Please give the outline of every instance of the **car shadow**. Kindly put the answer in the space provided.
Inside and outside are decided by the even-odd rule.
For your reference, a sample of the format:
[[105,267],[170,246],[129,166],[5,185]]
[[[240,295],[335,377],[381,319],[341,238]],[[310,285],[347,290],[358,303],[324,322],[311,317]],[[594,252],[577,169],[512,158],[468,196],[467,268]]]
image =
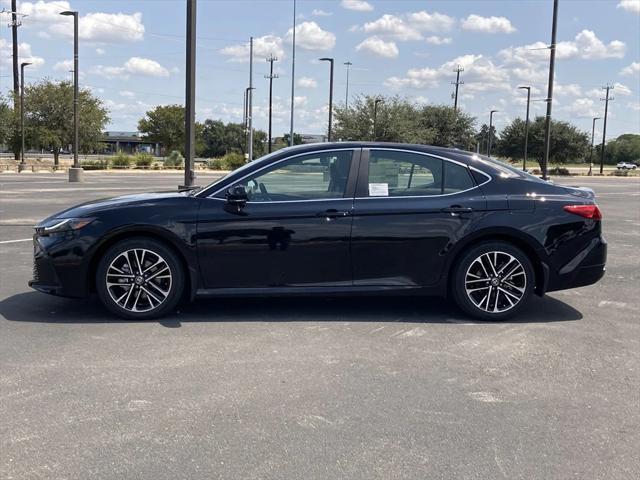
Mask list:
[[[444,299],[433,297],[412,297],[408,296],[362,297],[305,297],[233,298],[199,299],[156,321],[167,328],[179,328],[184,322],[358,322],[413,323],[486,323],[470,318]],[[0,315],[9,321],[20,322],[73,324],[87,323],[138,322],[142,321],[120,319],[104,309],[97,298],[75,300],[49,296],[34,291],[15,295],[0,301]],[[534,296],[523,311],[506,322],[517,324],[574,321],[582,319],[582,314],[571,306],[555,298],[548,296],[541,298]]]

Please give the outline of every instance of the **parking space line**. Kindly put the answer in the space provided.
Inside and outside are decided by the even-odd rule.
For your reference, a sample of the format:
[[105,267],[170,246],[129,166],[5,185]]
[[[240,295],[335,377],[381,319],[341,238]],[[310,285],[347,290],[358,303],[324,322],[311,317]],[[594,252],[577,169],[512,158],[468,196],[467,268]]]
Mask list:
[[23,242],[32,241],[32,238],[28,238],[26,239],[20,239],[12,240],[0,241],[0,244],[7,244]]

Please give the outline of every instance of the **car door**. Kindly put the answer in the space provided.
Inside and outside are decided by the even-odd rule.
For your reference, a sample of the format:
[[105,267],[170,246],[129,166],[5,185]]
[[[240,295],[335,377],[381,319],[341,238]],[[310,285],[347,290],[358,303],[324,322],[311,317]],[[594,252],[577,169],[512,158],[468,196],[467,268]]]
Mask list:
[[243,186],[249,199],[244,206],[238,209],[230,208],[225,199],[226,188],[203,200],[199,212],[197,246],[202,279],[206,288],[320,287],[352,285],[352,277],[349,246],[351,230],[354,192],[361,149],[334,149],[296,155],[288,157],[240,179],[230,187]]
[[418,152],[379,148],[363,151],[354,207],[354,218],[352,232],[352,257],[355,286],[427,286],[436,284],[442,274],[447,249],[472,229],[473,222],[481,216],[486,207],[486,202],[466,165]]

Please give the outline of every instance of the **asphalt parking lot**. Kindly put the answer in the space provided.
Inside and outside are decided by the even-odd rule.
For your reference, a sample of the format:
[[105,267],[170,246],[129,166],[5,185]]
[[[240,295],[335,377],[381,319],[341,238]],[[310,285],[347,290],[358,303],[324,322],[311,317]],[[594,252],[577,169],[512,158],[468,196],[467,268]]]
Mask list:
[[505,324],[472,322],[444,300],[407,298],[202,300],[161,321],[132,322],[113,319],[95,300],[71,301],[33,292],[27,287],[32,265],[31,227],[39,219],[80,201],[138,191],[172,189],[181,181],[180,173],[87,173],[85,184],[68,184],[64,174],[0,174],[0,478],[5,479],[420,479],[433,478],[478,479],[631,479],[640,478],[640,279],[640,178],[568,178],[556,182],[594,187],[604,214],[604,228],[609,247],[607,274],[598,285],[533,298],[525,314]]

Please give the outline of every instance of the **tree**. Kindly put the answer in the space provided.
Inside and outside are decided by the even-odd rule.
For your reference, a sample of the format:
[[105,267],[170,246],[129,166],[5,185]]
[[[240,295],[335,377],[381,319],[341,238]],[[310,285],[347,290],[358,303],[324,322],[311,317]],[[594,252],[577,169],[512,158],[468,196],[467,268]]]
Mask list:
[[184,154],[185,134],[185,110],[183,106],[179,105],[168,105],[164,106],[158,106],[146,113],[145,117],[138,121],[138,129],[144,136],[145,141],[162,144],[166,152],[177,150]]
[[[607,164],[616,164],[620,162],[633,162],[637,163],[640,159],[640,135],[634,134],[622,134],[614,140],[609,141],[606,145],[604,162]],[[601,145],[598,145],[595,150],[594,155],[594,159],[600,159],[601,155]]]
[[[589,151],[589,135],[567,122],[552,120],[551,125],[551,138],[549,152],[549,163],[566,163],[572,161],[585,161]],[[524,157],[524,144],[525,122],[518,117],[503,129],[500,139],[496,142],[496,152],[501,156],[519,160]],[[539,164],[543,161],[544,153],[545,117],[538,117],[529,125],[528,152],[528,157],[537,160]]]
[[12,141],[13,135],[13,127],[14,119],[13,110],[5,96],[0,95],[0,145],[8,145]]
[[[359,96],[347,107],[339,105],[335,109],[335,120],[334,137],[343,140],[375,140],[387,142],[400,142],[429,144],[439,146],[456,146],[469,149],[473,144],[474,129],[473,128],[474,118],[450,107],[442,105],[430,105],[420,106],[398,96],[390,97]],[[376,114],[376,100],[383,100],[378,105]],[[374,115],[375,117],[375,133],[374,130]]]
[[[53,152],[55,165],[59,165],[59,155],[62,148],[73,144],[73,84],[68,81],[57,82],[46,79],[40,82],[25,87],[25,137],[29,146],[49,149]],[[79,94],[79,150],[84,153],[88,153],[97,149],[101,140],[103,130],[109,120],[108,111],[103,105],[101,100],[93,96],[89,89],[80,89]]]
[[[489,137],[488,133],[489,131],[489,127],[487,124],[483,124],[478,132],[474,137],[475,141],[479,148],[479,153],[486,154],[488,149],[488,143]],[[496,144],[496,141],[500,138],[494,125],[491,126],[492,150]]]
[[[294,145],[299,145],[303,143],[303,139],[301,135],[298,133],[294,132],[293,137],[294,141]],[[289,146],[290,142],[290,133],[285,133],[283,137],[282,136],[284,145],[281,148],[288,146]]]

